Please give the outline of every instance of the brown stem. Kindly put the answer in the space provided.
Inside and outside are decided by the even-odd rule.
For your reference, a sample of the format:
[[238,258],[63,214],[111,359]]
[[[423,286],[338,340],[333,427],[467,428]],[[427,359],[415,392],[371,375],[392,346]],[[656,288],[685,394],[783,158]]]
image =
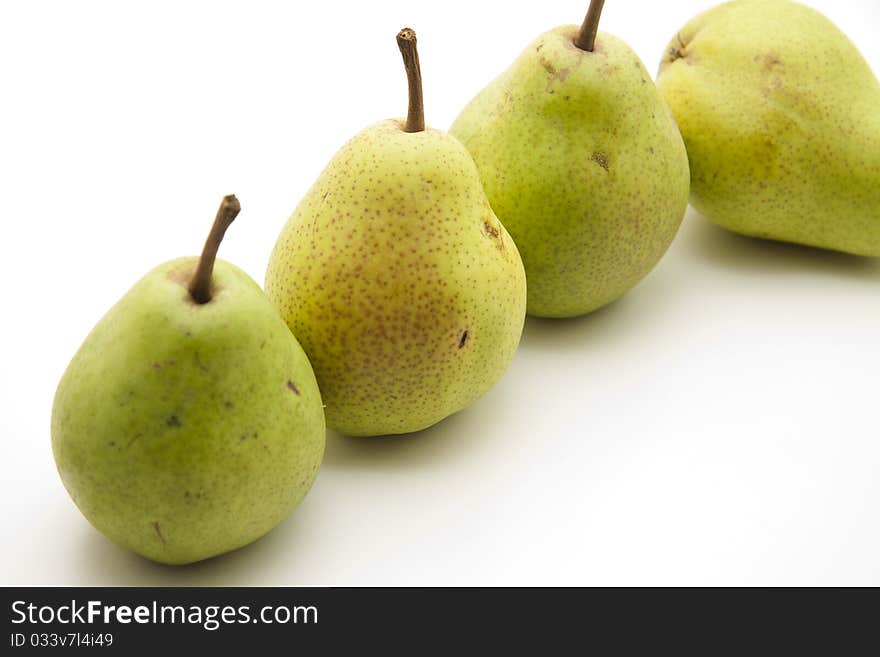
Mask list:
[[214,222],[204,247],[195,272],[189,286],[189,292],[194,301],[199,304],[204,304],[211,301],[211,284],[214,265],[219,247],[226,231],[241,210],[240,203],[234,195],[224,197],[219,208]]
[[594,50],[596,37],[601,14],[605,0],[591,0],[589,8],[574,43],[580,49],[590,52]]
[[421,76],[415,31],[410,28],[404,28],[398,33],[396,38],[404,63],[408,80],[409,96],[408,113],[404,131],[409,133],[425,131],[425,123]]

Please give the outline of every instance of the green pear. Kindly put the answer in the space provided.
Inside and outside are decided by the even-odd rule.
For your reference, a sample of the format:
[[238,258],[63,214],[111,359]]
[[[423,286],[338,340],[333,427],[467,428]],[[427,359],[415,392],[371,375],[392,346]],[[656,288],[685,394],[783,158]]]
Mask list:
[[386,120],[365,129],[344,145],[332,159],[282,229],[266,271],[265,289],[309,355],[322,391],[328,425],[343,434],[363,436],[406,433],[421,430],[470,405],[500,378],[517,348],[524,323],[526,294],[524,269],[514,243],[494,215],[482,189],[474,162],[459,142],[441,131],[425,128],[420,74],[414,31],[405,29],[397,36],[409,79],[409,112],[406,120]]
[[183,564],[211,557],[250,543],[272,529],[303,499],[315,478],[324,451],[325,429],[321,398],[311,366],[296,340],[257,284],[243,271],[215,257],[221,238],[240,208],[234,196],[225,197],[201,258],[181,258],[162,264],[139,281],[97,324],[73,358],[57,388],[51,420],[52,447],[62,482],[85,517],[114,543],[161,563]]
[[674,37],[661,62],[658,84],[680,127],[690,159],[692,172],[691,203],[706,217],[729,230],[749,236],[792,242],[867,256],[880,256],[880,84],[867,63],[849,40],[836,26],[815,10],[787,0],[738,0],[715,7],[693,19]]
[[652,270],[672,242],[687,208],[689,177],[687,157],[683,142],[651,78],[637,55],[621,40],[596,30],[603,2],[594,0],[582,26],[562,26],[539,36],[503,74],[478,94],[462,112],[449,131],[468,148],[476,163],[490,203],[519,248],[528,277],[528,314],[549,317],[571,317],[591,312],[621,297]]

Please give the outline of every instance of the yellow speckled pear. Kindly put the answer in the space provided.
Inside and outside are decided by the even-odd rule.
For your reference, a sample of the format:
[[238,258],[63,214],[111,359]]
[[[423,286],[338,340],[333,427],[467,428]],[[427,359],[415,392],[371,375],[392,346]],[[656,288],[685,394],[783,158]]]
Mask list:
[[528,313],[536,316],[569,317],[588,313],[619,298],[646,276],[666,252],[679,227],[687,207],[689,180],[687,156],[680,136],[656,88],[640,59],[622,40],[596,30],[603,2],[593,0],[583,26],[562,26],[539,36],[504,73],[478,94],[459,115],[449,132],[466,146],[476,162],[490,203],[520,249],[528,279]]
[[866,61],[845,35],[825,17],[809,7],[786,0],[735,0],[709,10],[690,21],[671,41],[661,63],[658,84],[679,125],[690,157],[692,176],[691,203],[710,220],[737,233],[869,256],[880,256],[880,84]]
[[525,275],[516,247],[493,213],[481,187],[476,167],[464,147],[452,137],[424,126],[415,34],[405,29],[398,36],[410,83],[410,110],[406,121],[388,120],[365,129],[341,148],[303,199],[283,229],[269,261],[264,288],[300,341],[313,364],[326,408],[327,425],[348,435],[397,434],[421,430],[468,406],[487,391],[504,372],[516,349],[523,328],[526,298]]

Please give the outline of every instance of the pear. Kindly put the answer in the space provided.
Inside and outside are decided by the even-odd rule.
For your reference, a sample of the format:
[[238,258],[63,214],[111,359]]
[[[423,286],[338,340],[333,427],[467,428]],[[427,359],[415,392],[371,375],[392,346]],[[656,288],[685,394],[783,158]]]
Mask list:
[[737,0],[712,8],[691,21],[673,38],[661,62],[658,84],[679,125],[690,157],[692,173],[691,202],[706,217],[729,230],[750,236],[790,242],[866,256],[880,255],[880,83],[854,45],[834,24],[815,10],[787,0]]
[[623,41],[597,30],[603,2],[593,0],[582,26],[562,26],[540,35],[503,74],[477,95],[460,114],[449,131],[468,148],[475,161],[491,205],[519,248],[528,277],[528,313],[535,316],[568,317],[589,313],[619,298],[646,276],[666,252],[679,227],[687,207],[689,176],[686,152],[679,134],[642,61]]
[[215,257],[224,232],[240,209],[236,198],[225,197],[200,259],[182,258],[162,264],[143,277],[95,326],[68,366],[57,388],[51,419],[52,448],[61,479],[77,506],[93,525],[115,543],[158,562],[184,565],[247,545],[273,528],[303,499],[313,482],[324,451],[325,427],[320,394],[310,364],[296,340],[256,283],[243,271]]
[[362,436],[408,433],[421,430],[472,404],[502,376],[518,345],[524,322],[526,294],[524,269],[515,245],[493,213],[480,184],[477,169],[463,145],[445,133],[425,127],[421,81],[415,33],[406,28],[397,35],[409,82],[409,110],[406,120],[385,120],[358,133],[334,156],[286,223],[271,255],[265,278],[265,291],[300,340],[312,363],[324,398],[328,426],[344,434]]

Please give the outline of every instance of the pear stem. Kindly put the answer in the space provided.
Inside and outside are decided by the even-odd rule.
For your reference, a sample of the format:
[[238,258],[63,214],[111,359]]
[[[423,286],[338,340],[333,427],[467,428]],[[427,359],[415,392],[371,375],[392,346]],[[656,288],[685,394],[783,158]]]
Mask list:
[[576,46],[582,50],[589,52],[593,52],[600,19],[605,0],[591,0],[587,13],[574,42]]
[[408,90],[409,96],[408,113],[404,131],[409,133],[425,131],[425,125],[422,83],[415,31],[410,28],[403,28],[397,35],[396,40],[403,58],[408,81]]
[[189,291],[192,298],[197,304],[205,304],[212,300],[211,287],[213,270],[218,250],[226,231],[241,210],[240,203],[234,195],[229,195],[224,197],[218,210],[212,227],[205,244],[196,269],[189,286]]

